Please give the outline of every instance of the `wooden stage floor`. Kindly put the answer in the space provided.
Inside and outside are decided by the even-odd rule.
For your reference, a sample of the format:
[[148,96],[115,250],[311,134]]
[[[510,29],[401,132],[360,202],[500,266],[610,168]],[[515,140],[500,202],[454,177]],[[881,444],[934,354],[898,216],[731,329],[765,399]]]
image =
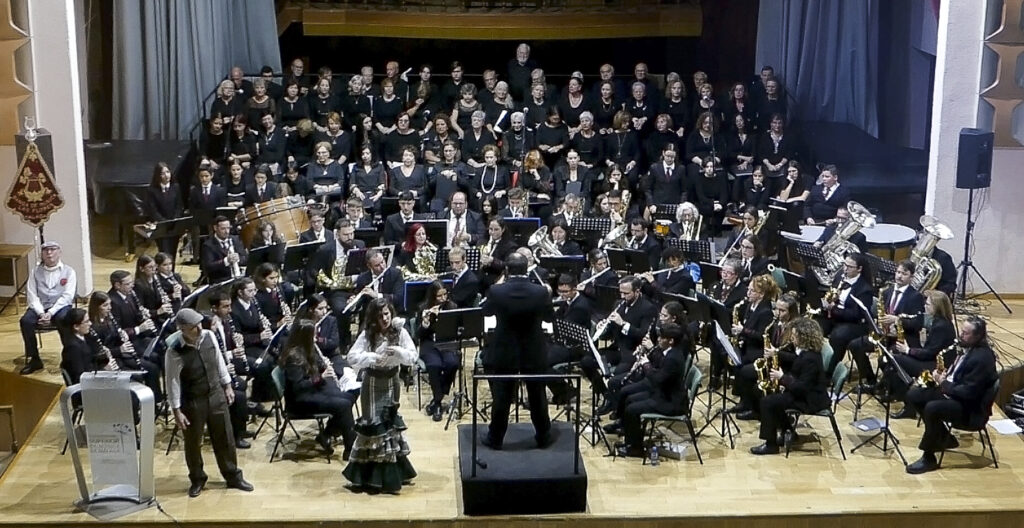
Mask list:
[[[299,446],[290,432],[284,451],[304,454],[300,457],[267,463],[273,436],[264,431],[250,450],[240,451],[240,465],[257,490],[248,494],[224,488],[209,452],[205,456],[212,482],[198,499],[187,498],[188,483],[179,441],[168,456],[163,455],[171,429],[158,424],[155,467],[157,498],[170,516],[188,526],[244,526],[270,523],[276,526],[338,526],[359,523],[383,526],[397,521],[416,525],[535,526],[569,522],[589,526],[813,527],[822,526],[862,527],[902,526],[909,522],[938,522],[945,526],[1024,526],[1021,495],[1024,484],[1024,443],[1019,436],[992,434],[1000,464],[997,470],[982,455],[977,436],[960,436],[961,448],[947,455],[943,470],[920,476],[907,475],[897,455],[866,447],[852,454],[848,451],[865,437],[852,427],[852,401],[842,401],[838,417],[848,460],[843,461],[826,418],[814,418],[798,431],[806,438],[812,431],[821,437],[800,444],[787,460],[782,456],[755,457],[747,449],[758,444],[756,422],[741,422],[735,450],[709,428],[698,440],[705,463],[700,466],[692,452],[682,461],[664,460],[659,467],[642,466],[640,460],[605,457],[603,448],[582,447],[589,479],[588,510],[586,514],[522,518],[470,518],[461,514],[455,427],[447,431],[416,410],[415,390],[405,393],[403,408],[414,465],[420,476],[398,496],[370,496],[345,490],[340,453],[328,464],[315,447],[307,429]],[[58,406],[53,407],[29,444],[23,448],[0,482],[0,524],[58,526],[93,522],[71,505],[77,497],[71,458],[60,454],[64,434]],[[1014,333],[1024,333],[1024,318],[1007,316],[997,304],[982,308],[993,319],[992,331],[1002,342],[1004,362],[1016,361],[1024,341]],[[17,317],[10,308],[0,319],[0,369],[20,369],[22,348],[17,329]],[[32,375],[59,384],[59,341],[54,334],[44,336],[44,371]],[[913,421],[894,421],[894,432],[903,442],[905,455],[912,461],[918,457],[917,443],[921,432]],[[112,258],[116,250],[94,260],[97,285],[107,284],[110,270],[128,266]],[[120,522],[139,525],[170,523],[169,519],[153,508],[124,517]],[[862,416],[881,416],[881,407],[872,401],[862,411]],[[1024,313],[1024,303],[1014,302],[1015,312]],[[186,269],[186,279],[196,272]]]

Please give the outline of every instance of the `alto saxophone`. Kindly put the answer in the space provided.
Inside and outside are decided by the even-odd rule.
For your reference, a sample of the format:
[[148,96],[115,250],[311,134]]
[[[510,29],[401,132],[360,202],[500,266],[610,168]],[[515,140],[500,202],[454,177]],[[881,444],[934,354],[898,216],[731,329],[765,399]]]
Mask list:
[[[919,376],[916,382],[916,386],[924,388],[929,388],[937,386],[937,384],[930,370],[924,370]],[[936,361],[935,372],[940,374],[944,373],[946,369],[945,365],[944,354],[950,350],[956,349],[957,345],[955,343],[941,350],[936,357]]]
[[772,351],[777,352],[770,356],[756,359],[754,362],[755,371],[758,379],[757,384],[758,388],[766,395],[779,392],[782,388],[777,380],[773,380],[770,375],[771,371],[779,369],[779,362],[777,353],[778,348],[772,346],[770,335],[773,327],[778,324],[778,320],[773,318],[772,322],[768,325],[763,333],[763,348],[765,352]]
[[[741,307],[745,305],[745,302],[738,302],[734,307],[732,313],[732,321],[734,325],[740,324],[740,311]],[[735,350],[736,349],[740,349],[742,343],[741,336],[737,335],[734,335],[729,338]]]

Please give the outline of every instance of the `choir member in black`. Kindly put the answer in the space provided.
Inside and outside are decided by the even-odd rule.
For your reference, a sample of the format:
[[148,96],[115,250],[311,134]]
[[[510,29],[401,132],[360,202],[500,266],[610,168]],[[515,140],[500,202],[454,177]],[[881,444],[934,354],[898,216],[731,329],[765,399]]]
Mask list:
[[[483,110],[483,106],[476,98],[477,91],[475,85],[466,83],[460,88],[459,95],[459,100],[452,105],[451,120],[452,128],[465,142],[470,131],[471,125],[474,130],[483,129],[486,115]],[[471,121],[471,117],[479,115],[480,119],[479,127]]]
[[140,302],[134,291],[134,281],[130,272],[122,270],[116,270],[110,274],[111,289],[107,292],[112,304],[112,314],[117,323],[118,327],[124,330],[136,351],[145,351],[149,343],[156,335],[157,328],[151,316]]
[[269,166],[262,164],[256,170],[254,174],[254,183],[246,188],[244,199],[244,205],[247,207],[257,204],[261,204],[276,199],[278,193],[277,182],[269,181],[271,170]]
[[737,82],[730,89],[728,99],[722,107],[722,112],[726,126],[735,130],[740,124],[739,118],[743,118],[743,123],[744,129],[752,132],[756,124],[757,110],[753,101],[748,97],[746,87],[743,83]]
[[420,345],[420,358],[424,363],[427,373],[432,395],[425,411],[436,422],[441,421],[444,408],[444,397],[449,394],[454,383],[461,359],[458,347],[435,344],[435,331],[432,325],[437,321],[438,311],[456,309],[457,305],[449,298],[449,292],[441,281],[435,281],[427,288],[426,297],[420,308],[420,323],[418,334]]
[[770,203],[771,194],[767,188],[762,166],[756,165],[753,169],[750,177],[743,181],[743,192],[739,200],[742,205],[749,207],[755,207],[758,211],[767,210]]
[[[891,349],[899,366],[915,381],[922,372],[934,370],[939,354],[943,354],[944,365],[948,368],[954,359],[951,347],[956,339],[956,331],[954,327],[952,303],[944,293],[937,290],[929,290],[924,293],[924,312],[930,321],[923,344],[918,340],[917,346],[912,346],[909,340],[894,343]],[[891,398],[904,400],[904,408],[891,416],[896,419],[917,418],[917,412],[907,399],[907,392],[912,387],[902,380],[894,365],[887,365],[884,371],[885,379],[888,384]]]
[[605,147],[606,159],[606,164],[609,168],[614,165],[621,167],[631,185],[635,184],[637,180],[637,174],[641,153],[639,136],[632,128],[632,115],[624,110],[617,113],[613,121],[613,131],[607,134]]
[[530,58],[530,45],[521,42],[516,49],[516,57],[508,61],[507,66],[507,72],[511,91],[515,97],[520,99],[526,95],[529,90],[531,82],[531,72],[538,67],[537,62]]
[[306,176],[311,184],[313,192],[317,197],[335,202],[341,198],[345,187],[345,167],[337,161],[330,143],[326,141],[320,141],[313,149],[315,161],[306,166]]
[[795,160],[790,160],[787,165],[785,179],[778,179],[779,189],[774,190],[776,198],[780,201],[789,203],[794,202],[806,202],[809,197],[813,182],[808,176],[803,174],[799,163]]
[[565,149],[569,146],[569,129],[566,124],[562,122],[561,112],[557,106],[552,105],[547,108],[545,121],[536,127],[535,132],[537,147],[544,158],[545,164],[552,167],[558,166],[563,158]]
[[844,359],[848,346],[854,339],[866,335],[868,331],[866,318],[872,316],[867,311],[871,310],[873,293],[872,277],[867,258],[861,253],[851,253],[845,257],[844,266],[831,285],[834,290],[838,292],[834,300],[823,299],[822,326],[826,333],[834,353],[827,372],[831,373],[839,362]]
[[[257,142],[257,135],[255,131],[250,131],[249,127],[250,121],[244,116],[238,116],[232,125],[232,129],[228,143],[228,153],[226,159],[227,164],[236,162],[240,163],[242,167],[248,169],[251,165],[258,155],[259,149]],[[255,126],[261,121],[252,121],[251,123]]]
[[239,97],[235,97],[235,84],[231,81],[227,79],[220,82],[216,91],[218,96],[211,104],[209,115],[213,116],[220,115],[222,122],[226,125],[230,124],[234,118],[242,113],[244,102]]
[[234,282],[231,287],[231,317],[234,331],[242,334],[249,371],[252,377],[252,401],[256,402],[273,401],[273,384],[271,373],[276,355],[273,351],[267,353],[267,347],[273,334],[273,330],[269,321],[263,316],[256,298],[257,287],[253,279],[243,278]]
[[[522,169],[518,171],[512,171],[511,178],[511,187],[520,187],[529,194],[525,196],[527,201],[550,202],[555,190],[555,182],[551,171],[544,162],[543,158],[538,150],[531,150],[525,157]],[[550,216],[550,204],[546,203],[543,205],[539,205],[535,215],[545,218]]]
[[464,70],[460,62],[454,60],[450,66],[450,77],[441,88],[441,99],[442,107],[447,110],[453,108],[456,103],[460,98],[460,94],[462,87],[471,83],[465,81],[463,76]]
[[475,169],[479,169],[485,165],[484,157],[487,148],[498,144],[498,141],[494,133],[484,127],[484,115],[482,111],[472,112],[466,131],[460,137],[462,161]]
[[707,157],[713,156],[716,166],[723,166],[722,162],[729,154],[722,136],[717,131],[718,126],[711,112],[704,112],[698,117],[696,133],[691,133],[686,141],[685,159],[693,164],[687,166],[688,176],[691,181],[695,182],[699,180],[699,176],[705,166],[705,161]]
[[643,456],[643,436],[641,424],[641,415],[647,413],[657,413],[672,416],[685,413],[689,408],[689,401],[686,383],[686,374],[692,362],[691,354],[687,350],[684,326],[668,322],[659,332],[657,347],[663,358],[658,368],[650,367],[642,381],[626,386],[622,391],[619,407],[622,424],[625,434],[625,444],[617,448],[617,455],[622,456],[639,457]]
[[623,108],[620,95],[625,93],[625,87],[620,91],[615,88],[615,83],[611,81],[602,81],[598,86],[598,93],[593,104],[593,110],[595,126],[603,138],[617,129],[614,125],[614,118]]
[[210,163],[212,169],[216,172],[220,172],[221,167],[225,162],[228,151],[229,134],[224,131],[226,124],[220,115],[213,115],[209,121],[209,125],[203,132],[200,139],[200,151],[202,156],[201,160]]
[[344,448],[342,459],[348,461],[355,438],[354,421],[352,408],[356,397],[341,390],[337,380],[341,376],[319,351],[316,344],[316,331],[313,321],[301,319],[292,328],[278,363],[284,371],[285,380],[284,395],[286,406],[289,410],[303,414],[324,413],[331,415],[322,432],[318,434],[315,440],[328,455],[333,454],[332,439],[342,435]]
[[647,272],[639,276],[644,280],[643,290],[645,294],[654,299],[658,299],[658,294],[662,292],[680,295],[690,295],[695,288],[695,282],[688,268],[682,251],[677,248],[669,246],[660,253],[665,266],[654,275],[655,272]]
[[771,78],[764,82],[765,92],[764,96],[757,103],[759,124],[758,122],[758,130],[769,130],[772,121],[776,115],[785,117],[787,114],[787,108],[786,99],[782,92],[781,86],[776,78]]
[[283,87],[274,81],[274,71],[270,66],[264,65],[261,69],[261,79],[265,82],[266,90],[270,97],[277,101],[283,96]]
[[631,116],[631,129],[638,134],[640,138],[646,139],[653,130],[655,118],[657,113],[656,105],[660,96],[647,97],[648,88],[643,82],[633,82],[630,91],[632,96],[624,103],[624,108]]
[[309,217],[310,229],[302,232],[299,237],[299,243],[318,242],[334,242],[334,233],[325,226],[325,215],[321,210],[311,209],[309,212]]
[[430,201],[429,210],[436,214],[441,212],[454,194],[461,189],[469,189],[469,183],[473,177],[473,171],[458,158],[458,144],[452,140],[447,140],[442,147],[442,156],[428,174],[428,187],[426,194],[432,197]]
[[504,198],[510,183],[508,170],[504,167],[497,164],[499,151],[495,145],[487,145],[483,150],[483,165],[478,168],[472,184],[473,193],[478,204],[486,196],[492,196],[500,200]]
[[317,139],[315,133],[315,128],[311,120],[303,119],[297,125],[295,131],[287,134],[285,147],[286,161],[295,163],[300,167],[308,167],[309,164],[314,161],[314,150],[317,143]]
[[525,98],[522,105],[525,119],[525,123],[528,128],[536,130],[539,125],[545,121],[547,109],[553,103],[546,98],[546,89],[543,83],[533,83],[530,88],[528,97]]
[[[902,328],[904,343],[908,349],[921,349],[920,331],[924,320],[922,316],[926,311],[924,297],[910,284],[917,266],[910,260],[904,260],[898,264],[894,277],[894,282],[880,291],[875,305],[870,307],[875,323],[884,334],[877,339],[882,345],[890,349],[896,342],[896,329],[897,323]],[[854,389],[862,393],[875,393],[877,379],[868,354],[876,349],[866,336],[854,340],[848,347],[860,373],[860,385]],[[905,394],[905,385],[899,395]],[[879,318],[878,313],[884,314]]]
[[651,270],[657,269],[661,262],[662,246],[650,233],[650,224],[642,218],[635,217],[630,220],[630,236],[627,249],[629,249],[641,251],[647,255],[649,266]]
[[[773,318],[767,329],[763,330],[762,337],[767,339],[763,344],[763,358],[777,357],[781,368],[785,371],[790,370],[795,359],[793,342],[788,339],[788,325],[798,318],[800,301],[796,294],[789,292],[781,295],[772,305]],[[759,419],[760,402],[765,393],[758,387],[759,375],[753,361],[736,368],[736,377],[735,394],[739,396],[739,403],[728,411],[742,416],[743,419]]]
[[421,141],[421,136],[415,129],[411,128],[411,117],[404,111],[397,116],[395,129],[393,130],[384,137],[383,149],[384,151],[383,156],[385,161],[389,166],[393,167],[403,162],[403,155],[408,150],[412,150],[415,161],[419,156]]
[[501,143],[501,160],[513,170],[520,169],[528,152],[536,148],[536,141],[534,130],[525,125],[525,114],[521,112],[513,112],[510,117],[510,128],[504,131]]
[[[439,163],[443,163],[445,159],[443,151],[446,144],[450,142],[455,146],[455,150],[457,155],[459,146],[457,136],[450,132],[449,116],[445,113],[440,113],[432,117],[433,129],[425,133],[421,145],[422,156],[424,161],[427,165],[432,167]],[[449,159],[448,163],[452,163]]]
[[585,111],[580,116],[580,123],[578,131],[571,137],[569,145],[570,150],[574,150],[580,155],[580,164],[589,170],[595,169],[600,170],[604,167],[604,138],[594,127],[594,115],[589,111]]
[[310,110],[306,99],[300,96],[300,85],[294,81],[286,81],[284,91],[284,95],[278,103],[277,107],[278,113],[277,117],[280,121],[283,129],[287,132],[293,132],[298,124],[301,120],[310,118]]
[[728,182],[723,172],[717,170],[717,166],[713,158],[709,154],[702,162],[702,171],[696,178],[694,187],[696,199],[694,201],[703,217],[703,223],[708,229],[712,236],[718,236],[721,232],[723,223],[727,208],[730,203],[728,191]]
[[440,105],[437,99],[436,92],[432,84],[427,83],[416,84],[411,95],[412,98],[407,105],[405,112],[411,118],[411,128],[425,132],[429,132],[433,125],[431,118],[440,111]]
[[159,284],[171,301],[175,313],[181,308],[182,301],[191,293],[190,289],[185,283],[180,274],[174,272],[174,262],[170,255],[160,252],[154,256],[154,260],[157,266],[157,280]]
[[554,175],[555,194],[559,197],[564,197],[570,194],[577,196],[589,196],[592,192],[592,178],[588,169],[580,163],[580,156],[578,152],[571,148],[566,154],[566,162],[556,167]]
[[[275,121],[274,116],[268,114],[261,118],[262,129],[257,139],[258,155],[254,161],[261,164],[269,164],[271,168],[278,167],[286,160],[286,154],[289,150],[288,145],[290,141],[285,131],[278,128]],[[296,132],[293,136],[297,136],[305,129],[310,135],[312,131],[311,122],[307,119],[303,119],[296,126]]]
[[249,417],[248,400],[246,394],[248,385],[247,381],[248,365],[245,353],[244,343],[241,339],[241,335],[235,332],[231,314],[231,301],[226,291],[220,290],[210,295],[211,318],[204,318],[203,327],[213,333],[216,338],[234,390],[234,400],[229,406],[229,412],[236,449],[247,449],[252,446],[245,438],[255,436],[245,429]]
[[384,167],[376,158],[373,147],[364,146],[359,148],[359,159],[354,165],[348,182],[349,188],[349,196],[359,199],[364,206],[379,210],[379,200],[384,194],[386,183],[386,175]]
[[[155,165],[150,184],[146,192],[145,211],[148,222],[159,222],[182,217],[183,205],[179,185],[172,183],[172,175],[167,163],[160,162]],[[159,250],[171,254],[176,254],[177,242],[176,237],[165,237],[156,240]]]
[[467,194],[460,191],[453,194],[450,203],[450,207],[442,212],[439,218],[446,219],[448,223],[446,233],[446,247],[452,247],[464,244],[469,245],[481,244],[487,236],[480,214],[473,211],[467,210]]
[[846,205],[850,199],[849,191],[838,182],[838,171],[834,165],[827,165],[822,168],[820,175],[821,184],[813,186],[806,201],[804,212],[804,218],[807,224],[812,225],[820,224],[835,217],[839,208]]
[[257,285],[256,299],[260,306],[260,311],[270,322],[274,330],[292,323],[292,311],[290,307],[290,300],[294,295],[294,291],[290,283],[281,284],[281,276],[276,266],[268,261],[259,265],[253,274],[253,278]]
[[961,424],[971,427],[983,427],[991,415],[991,408],[986,406],[985,396],[998,380],[996,358],[987,338],[987,326],[985,320],[976,315],[972,315],[960,325],[958,354],[944,371],[933,370],[931,374],[935,386],[915,387],[907,394],[907,400],[922,418],[924,430],[919,446],[923,454],[919,460],[907,466],[906,471],[912,474],[924,473],[940,468],[934,455],[936,451],[958,447],[959,443],[950,433],[947,423]]
[[460,247],[451,248],[448,256],[451,272],[453,276],[452,283],[449,293],[449,298],[459,308],[467,308],[475,306],[480,292],[480,284],[476,273],[469,269],[466,259],[466,251]]
[[760,135],[757,151],[760,162],[765,166],[772,190],[778,193],[783,183],[781,179],[784,175],[786,167],[789,161],[795,158],[797,154],[794,136],[785,130],[784,118],[780,115],[772,116],[770,129]]
[[226,194],[223,188],[212,183],[213,175],[210,169],[201,167],[198,172],[197,176],[199,184],[192,187],[189,199],[189,210],[194,217],[200,211],[204,211],[212,213],[216,208],[225,206],[227,202]]
[[675,80],[668,83],[666,91],[666,98],[662,100],[660,107],[660,111],[665,113],[671,118],[673,125],[672,130],[676,135],[679,141],[681,142],[691,121],[689,105],[686,95],[685,84],[680,80]]
[[372,114],[372,103],[369,97],[364,93],[363,86],[363,81],[361,75],[355,75],[347,82],[347,92],[341,97],[342,113],[344,118],[344,122],[352,126],[361,126],[363,123],[363,118]]
[[343,168],[347,166],[352,153],[352,134],[342,127],[342,118],[339,112],[331,112],[327,117],[327,125],[325,130],[317,132],[315,140],[318,147],[323,142],[329,143],[332,158]]
[[340,101],[333,92],[330,79],[326,78],[322,78],[317,81],[315,93],[307,97],[308,102],[310,107],[309,116],[318,130],[325,130],[327,125],[327,120],[329,115],[340,110]]
[[248,174],[240,163],[236,161],[232,161],[229,165],[227,178],[225,179],[223,187],[226,193],[226,206],[238,208],[243,207],[245,200],[246,189],[254,183],[254,179],[252,174]]
[[552,243],[562,256],[583,256],[582,250],[579,244],[572,240],[568,239],[569,226],[563,218],[559,217],[553,217],[549,225],[549,233]]
[[670,117],[666,114],[658,114],[654,120],[654,124],[652,132],[644,141],[646,170],[641,171],[649,170],[653,165],[658,163],[662,156],[662,152],[667,148],[671,148],[675,151],[679,151],[681,144],[681,140],[673,130],[673,123]]
[[421,210],[425,209],[427,204],[426,191],[428,181],[425,169],[422,165],[416,163],[416,148],[410,145],[403,147],[401,158],[401,164],[390,170],[389,186],[387,190],[387,195],[397,197],[405,193],[411,194]]
[[494,97],[489,101],[483,101],[486,117],[487,127],[499,135],[510,128],[510,119],[511,115],[516,109],[516,103],[509,93],[508,84],[503,81],[499,81],[495,86]]
[[678,204],[683,202],[687,195],[685,170],[677,162],[677,153],[675,145],[667,142],[659,154],[660,161],[651,165],[643,186],[647,207],[648,216],[654,214],[658,204]]
[[97,341],[89,341],[92,324],[86,310],[79,308],[73,308],[68,312],[67,323],[71,331],[70,336],[62,345],[60,368],[66,373],[71,385],[79,383],[82,374],[99,370],[110,370],[116,367],[110,364],[111,359],[102,350]]
[[247,99],[243,111],[249,123],[254,123],[258,122],[260,117],[265,114],[277,115],[277,101],[268,94],[266,81],[262,79],[256,79],[253,83],[253,89],[252,96]]
[[311,77],[304,74],[305,65],[301,58],[296,57],[290,64],[288,72],[285,73],[284,82],[286,86],[292,83],[296,84],[296,94],[305,96],[308,92],[311,85]]
[[231,221],[225,217],[219,216],[214,219],[214,235],[207,238],[203,245],[201,253],[201,263],[203,272],[211,283],[218,283],[239,276],[242,268],[247,264],[248,254],[239,236],[231,234]]
[[747,123],[740,114],[733,117],[734,127],[725,133],[725,144],[727,152],[727,158],[726,162],[730,172],[736,179],[733,184],[735,191],[735,197],[737,201],[744,201],[744,190],[750,185],[748,176],[753,172],[756,164],[755,160],[756,136],[748,127]]
[[157,282],[157,265],[153,257],[146,255],[140,255],[136,262],[135,281],[133,291],[141,306],[148,310],[157,328],[173,315],[174,308],[170,298]]
[[751,448],[750,453],[757,455],[777,454],[780,450],[778,445],[785,442],[785,435],[790,435],[792,442],[796,437],[796,433],[786,416],[786,409],[796,409],[804,413],[812,414],[828,407],[830,402],[827,390],[828,384],[828,377],[825,371],[821,354],[823,339],[820,326],[813,320],[800,317],[791,324],[792,337],[796,350],[796,357],[789,371],[784,373],[781,368],[770,371],[770,380],[777,381],[782,390],[765,396],[761,399],[760,406],[761,423],[759,437],[765,442],[761,445]]
[[208,430],[218,467],[229,488],[250,492],[255,488],[242,477],[242,471],[237,467],[236,452],[229,417],[229,406],[234,402],[234,390],[214,335],[200,326],[204,316],[191,309],[185,308],[176,317],[178,331],[169,338],[165,369],[167,376],[168,397],[176,424],[183,433],[186,460],[190,480],[189,497],[199,496],[207,480],[203,467],[201,450],[205,431]]
[[381,88],[382,92],[381,96],[373,99],[373,115],[376,129],[381,135],[385,136],[395,129],[398,116],[404,109],[404,103],[402,99],[395,94],[395,89],[394,82],[389,79],[384,79],[381,83]]

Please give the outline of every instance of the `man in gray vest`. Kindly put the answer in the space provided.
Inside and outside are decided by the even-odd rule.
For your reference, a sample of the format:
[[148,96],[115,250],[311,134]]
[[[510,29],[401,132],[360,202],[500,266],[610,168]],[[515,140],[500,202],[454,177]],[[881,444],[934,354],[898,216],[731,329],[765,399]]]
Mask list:
[[25,376],[43,368],[35,333],[36,328],[41,324],[51,324],[57,327],[62,343],[65,335],[64,320],[73,305],[76,288],[76,274],[72,268],[61,261],[61,246],[56,241],[47,241],[41,245],[41,261],[33,270],[27,282],[27,300],[28,308],[20,320],[20,326],[25,348],[26,362],[20,373]]
[[229,418],[229,407],[234,401],[234,390],[215,335],[211,331],[200,328],[204,317],[193,309],[183,308],[177,315],[175,320],[179,331],[167,338],[168,350],[165,356],[165,371],[168,399],[177,425],[183,432],[185,457],[191,483],[188,493],[190,497],[198,497],[207,481],[201,452],[204,434],[204,425],[208,429],[217,464],[229,487],[249,492],[255,488],[243,478],[242,472],[237,466],[236,449]]

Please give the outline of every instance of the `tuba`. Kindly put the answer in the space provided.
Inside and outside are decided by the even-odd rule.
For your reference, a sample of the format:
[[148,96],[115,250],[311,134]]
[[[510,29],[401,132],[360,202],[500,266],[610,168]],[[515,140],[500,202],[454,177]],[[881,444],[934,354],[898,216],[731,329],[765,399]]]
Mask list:
[[542,226],[529,237],[528,246],[536,257],[547,256],[555,257],[562,256],[560,251],[548,237],[548,226]]
[[954,234],[950,228],[933,217],[928,215],[924,215],[919,218],[922,230],[919,234],[918,241],[912,251],[910,259],[916,264],[916,269],[910,284],[919,291],[923,291],[935,288],[941,276],[941,265],[931,257],[934,248],[940,240],[947,240],[953,238]]
[[847,254],[860,252],[856,245],[849,242],[849,238],[862,229],[873,227],[876,223],[875,216],[870,213],[866,207],[855,201],[850,201],[847,205],[850,217],[837,227],[832,236],[821,248],[825,258],[825,267],[812,267],[813,272],[820,283],[826,285],[831,284],[833,278],[841,269]]

